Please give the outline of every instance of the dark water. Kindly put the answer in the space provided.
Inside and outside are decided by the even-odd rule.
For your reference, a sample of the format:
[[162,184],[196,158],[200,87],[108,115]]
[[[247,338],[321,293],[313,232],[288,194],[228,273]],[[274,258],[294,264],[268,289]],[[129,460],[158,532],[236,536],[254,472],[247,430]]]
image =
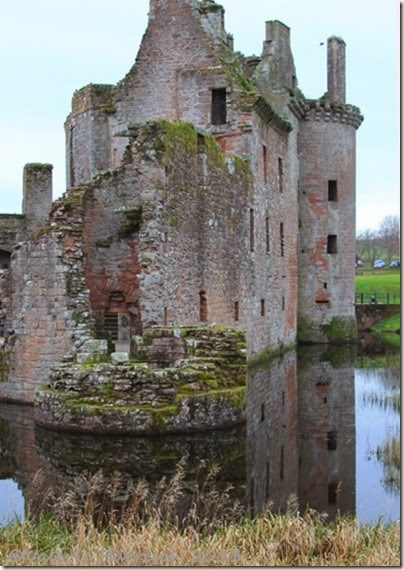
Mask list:
[[0,403],[0,523],[4,524],[15,516],[24,519],[26,504],[41,509],[44,497],[51,491],[56,498],[77,483],[77,478],[84,472],[90,475],[101,473],[105,482],[119,472],[122,481],[145,479],[151,489],[156,488],[163,477],[170,479],[180,461],[185,471],[184,485],[191,497],[196,481],[201,482],[211,464],[221,467],[215,482],[220,490],[232,483],[231,497],[240,501],[254,514],[269,504],[273,510],[284,509],[292,497],[298,497],[300,510],[307,505],[334,518],[337,512],[354,514],[363,522],[399,520],[400,514],[399,473],[390,470],[381,450],[395,438],[400,439],[400,411],[399,407],[400,381],[399,354],[389,354],[375,343],[369,347],[306,347],[273,360],[270,365],[250,372],[246,405],[247,424],[230,430],[183,436],[164,436],[152,438],[76,435],[35,427],[32,408]]

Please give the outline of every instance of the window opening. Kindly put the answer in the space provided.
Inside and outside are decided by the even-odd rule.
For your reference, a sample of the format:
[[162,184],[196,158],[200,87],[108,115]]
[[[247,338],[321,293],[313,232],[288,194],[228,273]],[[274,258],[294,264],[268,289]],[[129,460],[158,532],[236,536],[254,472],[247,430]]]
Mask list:
[[283,192],[283,178],[284,174],[283,169],[283,162],[282,158],[278,158],[278,166],[279,184],[279,188],[280,192]]
[[269,219],[267,216],[265,220],[266,232],[266,252],[269,253],[270,251],[270,232]]
[[266,184],[268,180],[268,158],[267,149],[266,145],[263,145],[263,159],[264,179],[264,183]]
[[239,321],[240,317],[239,303],[237,300],[234,305],[234,315],[235,321]]
[[337,432],[335,431],[329,431],[331,432],[327,432],[327,449],[330,451],[335,451],[337,448]]
[[226,88],[220,89],[212,89],[212,104],[211,121],[213,125],[219,125],[226,124],[227,120],[226,103]]
[[282,222],[280,225],[280,239],[281,253],[281,257],[284,257],[285,252],[284,235],[284,225]]
[[337,247],[337,236],[335,235],[328,235],[327,246],[327,253],[330,254],[336,254],[338,250]]
[[338,194],[337,181],[335,180],[329,180],[328,183],[328,200],[331,201],[337,201],[338,199]]
[[255,247],[254,238],[255,229],[254,210],[252,209],[250,209],[250,251],[253,252]]
[[261,421],[262,423],[265,419],[265,404],[262,404],[261,407]]
[[265,300],[261,300],[261,316],[265,316]]
[[206,292],[202,291],[200,293],[200,321],[203,322],[207,322],[208,318],[208,312],[207,299]]

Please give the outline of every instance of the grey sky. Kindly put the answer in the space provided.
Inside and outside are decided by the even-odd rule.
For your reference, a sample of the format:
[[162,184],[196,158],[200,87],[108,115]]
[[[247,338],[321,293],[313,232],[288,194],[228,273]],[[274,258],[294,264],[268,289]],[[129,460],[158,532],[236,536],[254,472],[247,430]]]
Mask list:
[[[117,83],[133,65],[146,24],[149,0],[3,0],[1,10],[0,59],[0,74],[2,85],[0,92],[0,212],[20,212],[22,195],[22,169],[26,162],[49,162],[54,164],[54,195],[59,197],[65,189],[64,158],[64,121],[70,110],[71,97],[74,91],[89,83]],[[265,36],[265,20],[279,19],[291,28],[292,45],[300,88],[307,97],[318,98],[326,91],[326,46],[319,45],[332,35],[342,36],[347,45],[347,102],[359,106],[366,119],[357,136],[357,229],[376,228],[384,215],[400,214],[399,166],[399,2],[395,0],[304,0],[222,0],[226,13],[226,30],[234,35],[235,49],[247,55],[260,54]]]

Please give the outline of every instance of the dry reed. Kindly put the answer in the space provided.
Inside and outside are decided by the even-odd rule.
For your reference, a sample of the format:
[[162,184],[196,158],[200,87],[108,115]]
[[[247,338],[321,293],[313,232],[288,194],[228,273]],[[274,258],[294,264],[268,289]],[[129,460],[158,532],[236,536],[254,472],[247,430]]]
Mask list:
[[153,491],[145,481],[134,483],[117,475],[108,481],[101,474],[87,479],[82,477],[75,482],[74,489],[57,499],[52,497],[52,515],[44,513],[30,516],[23,522],[10,524],[0,530],[0,562],[5,566],[232,566],[400,566],[400,523],[361,525],[352,518],[339,517],[333,522],[327,522],[326,517],[311,510],[302,513],[298,512],[297,501],[292,498],[285,514],[273,514],[270,509],[252,519],[248,518],[243,507],[232,500],[230,488],[218,490],[214,483],[216,469],[211,470],[202,485],[196,484],[190,492],[184,482],[184,470],[180,467],[170,480],[161,482]]

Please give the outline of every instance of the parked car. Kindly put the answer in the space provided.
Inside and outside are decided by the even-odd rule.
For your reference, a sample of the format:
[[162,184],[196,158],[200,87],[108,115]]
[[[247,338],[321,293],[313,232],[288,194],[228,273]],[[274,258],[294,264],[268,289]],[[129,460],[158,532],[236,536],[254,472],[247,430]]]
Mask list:
[[395,260],[390,263],[390,268],[399,268],[400,266],[400,262],[399,260]]
[[379,259],[380,260],[375,260],[374,264],[373,265],[374,268],[383,268],[385,267],[385,263],[384,261]]

